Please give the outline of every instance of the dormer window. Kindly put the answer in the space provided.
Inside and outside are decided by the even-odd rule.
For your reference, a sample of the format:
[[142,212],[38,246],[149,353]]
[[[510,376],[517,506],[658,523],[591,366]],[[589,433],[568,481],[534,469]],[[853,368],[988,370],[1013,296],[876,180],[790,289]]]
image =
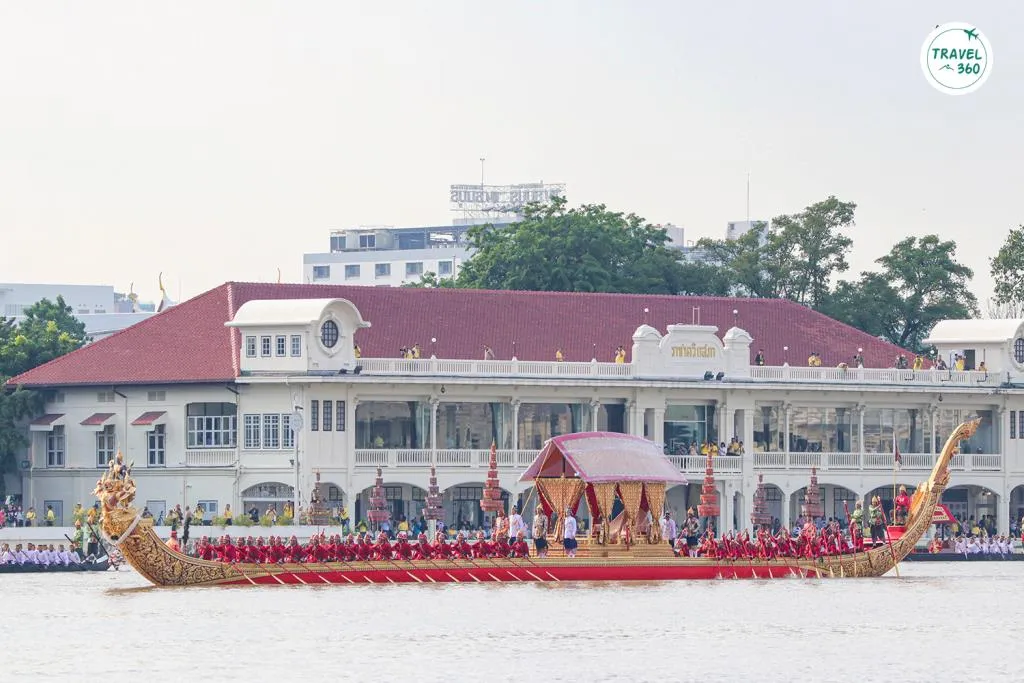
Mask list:
[[1017,338],[1014,343],[1014,358],[1017,363],[1024,365],[1024,338]]
[[339,329],[336,323],[332,320],[327,320],[322,324],[320,332],[321,334],[321,341],[324,347],[329,349],[334,347],[338,343],[339,337]]

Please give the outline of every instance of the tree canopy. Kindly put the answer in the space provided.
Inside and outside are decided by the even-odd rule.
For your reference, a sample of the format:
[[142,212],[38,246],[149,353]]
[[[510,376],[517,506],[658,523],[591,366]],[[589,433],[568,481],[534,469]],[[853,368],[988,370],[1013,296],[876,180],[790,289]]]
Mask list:
[[685,272],[677,251],[668,246],[669,239],[665,230],[649,224],[637,215],[611,212],[603,205],[584,205],[578,208],[568,208],[565,198],[557,197],[548,203],[530,205],[525,208],[523,220],[516,224],[496,226],[477,226],[469,230],[468,241],[475,254],[461,267],[456,286],[467,288],[583,292],[607,292],[677,294],[683,289]]
[[19,422],[38,413],[43,407],[43,397],[40,392],[17,388],[5,391],[3,387],[10,378],[83,346],[87,340],[84,324],[74,317],[71,307],[67,306],[61,296],[54,302],[44,299],[25,309],[19,322],[0,316],[0,498],[4,493],[3,473],[17,469],[16,452],[26,444],[24,435],[18,428]]
[[955,260],[956,245],[954,241],[942,241],[935,235],[928,235],[920,238],[909,237],[897,243],[890,252],[875,260],[881,267],[880,272],[863,272],[859,280],[840,282],[830,296],[824,311],[833,317],[910,350],[925,351],[923,341],[938,320],[968,318],[979,314],[978,301],[968,287],[974,271]]
[[991,275],[995,283],[995,298],[997,304],[1024,304],[1024,224],[1009,231],[1005,240],[995,256],[990,259]]

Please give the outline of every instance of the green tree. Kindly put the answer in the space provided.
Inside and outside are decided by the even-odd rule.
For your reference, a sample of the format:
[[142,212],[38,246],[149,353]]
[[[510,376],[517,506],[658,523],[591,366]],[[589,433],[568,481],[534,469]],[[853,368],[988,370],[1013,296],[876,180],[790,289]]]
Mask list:
[[1024,224],[1008,232],[1006,239],[995,256],[990,259],[991,275],[995,283],[995,297],[997,304],[1024,304]]
[[432,270],[422,274],[418,281],[406,283],[400,286],[407,288],[456,288],[456,282],[454,278],[448,277],[438,277]]
[[25,309],[22,320],[17,323],[12,319],[0,317],[0,499],[4,493],[3,474],[17,469],[16,452],[27,443],[19,424],[24,420],[39,413],[43,408],[43,396],[40,392],[19,388],[6,388],[7,381],[13,377],[83,346],[87,341],[84,324],[76,319],[61,296],[54,302],[44,299]]
[[941,241],[935,234],[920,238],[909,237],[896,244],[890,252],[875,261],[881,266],[880,272],[864,272],[857,282],[840,282],[826,302],[825,311],[833,317],[912,351],[921,352],[925,350],[923,342],[937,321],[945,319],[962,319],[978,315],[978,301],[968,287],[974,271],[955,260],[956,244],[952,241]]
[[825,200],[808,206],[801,213],[776,217],[772,222],[772,228],[779,233],[783,244],[791,250],[794,286],[788,297],[820,311],[830,295],[832,276],[846,271],[849,267],[846,256],[853,243],[851,238],[840,231],[854,225],[855,203],[839,201],[834,195]]
[[467,288],[548,291],[609,292],[675,294],[682,290],[684,271],[677,252],[668,246],[669,239],[665,230],[650,225],[636,215],[611,212],[603,205],[588,205],[569,209],[564,198],[559,197],[546,204],[535,204],[525,207],[523,220],[515,224],[498,226],[478,226],[470,229],[467,239],[475,254],[461,267],[456,286]]
[[856,204],[842,201],[831,195],[826,200],[812,204],[799,213],[777,216],[770,224],[760,223],[736,239],[730,240],[703,239],[698,242],[698,248],[705,250],[710,262],[722,269],[734,285],[736,294],[760,298],[788,298],[820,311],[831,294],[831,279],[848,268],[847,256],[853,240],[841,231],[853,225]]

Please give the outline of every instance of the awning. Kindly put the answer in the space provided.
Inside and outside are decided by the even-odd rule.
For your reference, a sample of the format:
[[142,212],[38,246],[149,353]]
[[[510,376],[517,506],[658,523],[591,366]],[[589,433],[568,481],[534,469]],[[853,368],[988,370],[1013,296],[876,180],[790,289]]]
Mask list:
[[662,482],[669,484],[685,484],[688,480],[665,455],[659,445],[642,437],[616,433],[598,432],[561,435],[550,439],[521,477],[519,481],[532,481],[540,477],[578,477],[588,483],[618,482],[627,481]]
[[151,426],[165,423],[166,419],[166,411],[151,411],[143,413],[130,423],[134,426]]
[[81,426],[93,429],[97,431],[101,430],[111,422],[114,416],[114,413],[95,413],[81,422]]
[[933,513],[932,524],[950,524],[956,521],[948,507],[943,504],[937,504]]
[[30,431],[41,432],[51,432],[55,426],[64,425],[65,414],[45,414],[31,421],[29,426]]

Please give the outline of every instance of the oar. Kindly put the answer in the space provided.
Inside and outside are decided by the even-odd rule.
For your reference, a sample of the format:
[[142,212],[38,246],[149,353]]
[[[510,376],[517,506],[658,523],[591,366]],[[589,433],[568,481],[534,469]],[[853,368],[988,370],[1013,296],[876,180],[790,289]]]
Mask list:
[[253,585],[258,585],[254,580],[245,573],[240,570],[232,563],[225,563],[239,574],[245,578]]

